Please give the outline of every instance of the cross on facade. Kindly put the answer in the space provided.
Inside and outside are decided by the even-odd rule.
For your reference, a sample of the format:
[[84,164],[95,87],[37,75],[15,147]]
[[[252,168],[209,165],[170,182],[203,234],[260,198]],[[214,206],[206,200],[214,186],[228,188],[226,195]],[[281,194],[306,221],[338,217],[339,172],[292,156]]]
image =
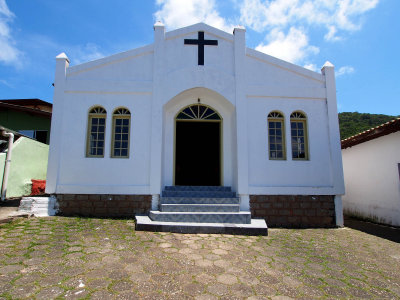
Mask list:
[[218,44],[218,40],[204,40],[204,32],[200,31],[198,33],[198,39],[184,39],[184,44],[189,45],[198,45],[198,65],[204,65],[204,46],[207,45],[212,45],[217,46]]

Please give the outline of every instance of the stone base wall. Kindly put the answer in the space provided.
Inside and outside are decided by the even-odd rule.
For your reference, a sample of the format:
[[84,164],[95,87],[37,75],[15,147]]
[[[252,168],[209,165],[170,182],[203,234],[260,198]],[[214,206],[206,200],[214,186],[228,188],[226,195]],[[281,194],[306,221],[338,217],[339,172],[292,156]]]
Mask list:
[[106,217],[132,217],[136,214],[149,213],[151,206],[151,195],[97,195],[89,194],[91,195],[83,194],[56,194],[59,206],[59,212],[58,214],[66,216],[83,216]]
[[335,212],[334,196],[330,195],[317,195],[313,196],[303,195],[250,195],[250,205],[252,218],[265,218],[268,227],[288,227],[292,228],[329,227],[336,227]]

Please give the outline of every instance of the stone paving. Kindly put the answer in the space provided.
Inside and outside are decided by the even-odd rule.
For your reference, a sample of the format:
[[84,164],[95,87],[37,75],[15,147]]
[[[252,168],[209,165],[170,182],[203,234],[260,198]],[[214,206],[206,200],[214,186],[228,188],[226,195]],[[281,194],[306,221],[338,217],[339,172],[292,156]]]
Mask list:
[[268,237],[197,234],[185,234],[134,232],[134,221],[126,220],[51,217],[22,219],[0,226],[0,299],[157,299],[284,299],[299,298],[308,299],[325,298],[400,299],[400,244],[350,229],[311,229],[303,230],[271,229]]

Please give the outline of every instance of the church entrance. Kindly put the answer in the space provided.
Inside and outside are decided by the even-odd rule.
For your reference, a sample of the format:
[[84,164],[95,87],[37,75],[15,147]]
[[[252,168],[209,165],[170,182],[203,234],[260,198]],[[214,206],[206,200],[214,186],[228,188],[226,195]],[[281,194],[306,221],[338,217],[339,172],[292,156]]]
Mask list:
[[221,126],[222,125],[221,118],[218,113],[210,107],[200,104],[196,104],[185,108],[176,116],[175,147],[175,185],[210,186],[217,186],[221,185]]

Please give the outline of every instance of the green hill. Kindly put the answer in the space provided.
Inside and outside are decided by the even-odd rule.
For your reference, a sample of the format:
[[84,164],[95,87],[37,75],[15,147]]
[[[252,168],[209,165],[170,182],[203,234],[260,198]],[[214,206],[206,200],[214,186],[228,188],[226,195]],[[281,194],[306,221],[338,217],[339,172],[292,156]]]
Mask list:
[[364,131],[371,128],[382,124],[399,117],[380,114],[375,114],[352,112],[343,112],[339,114],[339,123],[340,129],[341,139],[344,139]]

